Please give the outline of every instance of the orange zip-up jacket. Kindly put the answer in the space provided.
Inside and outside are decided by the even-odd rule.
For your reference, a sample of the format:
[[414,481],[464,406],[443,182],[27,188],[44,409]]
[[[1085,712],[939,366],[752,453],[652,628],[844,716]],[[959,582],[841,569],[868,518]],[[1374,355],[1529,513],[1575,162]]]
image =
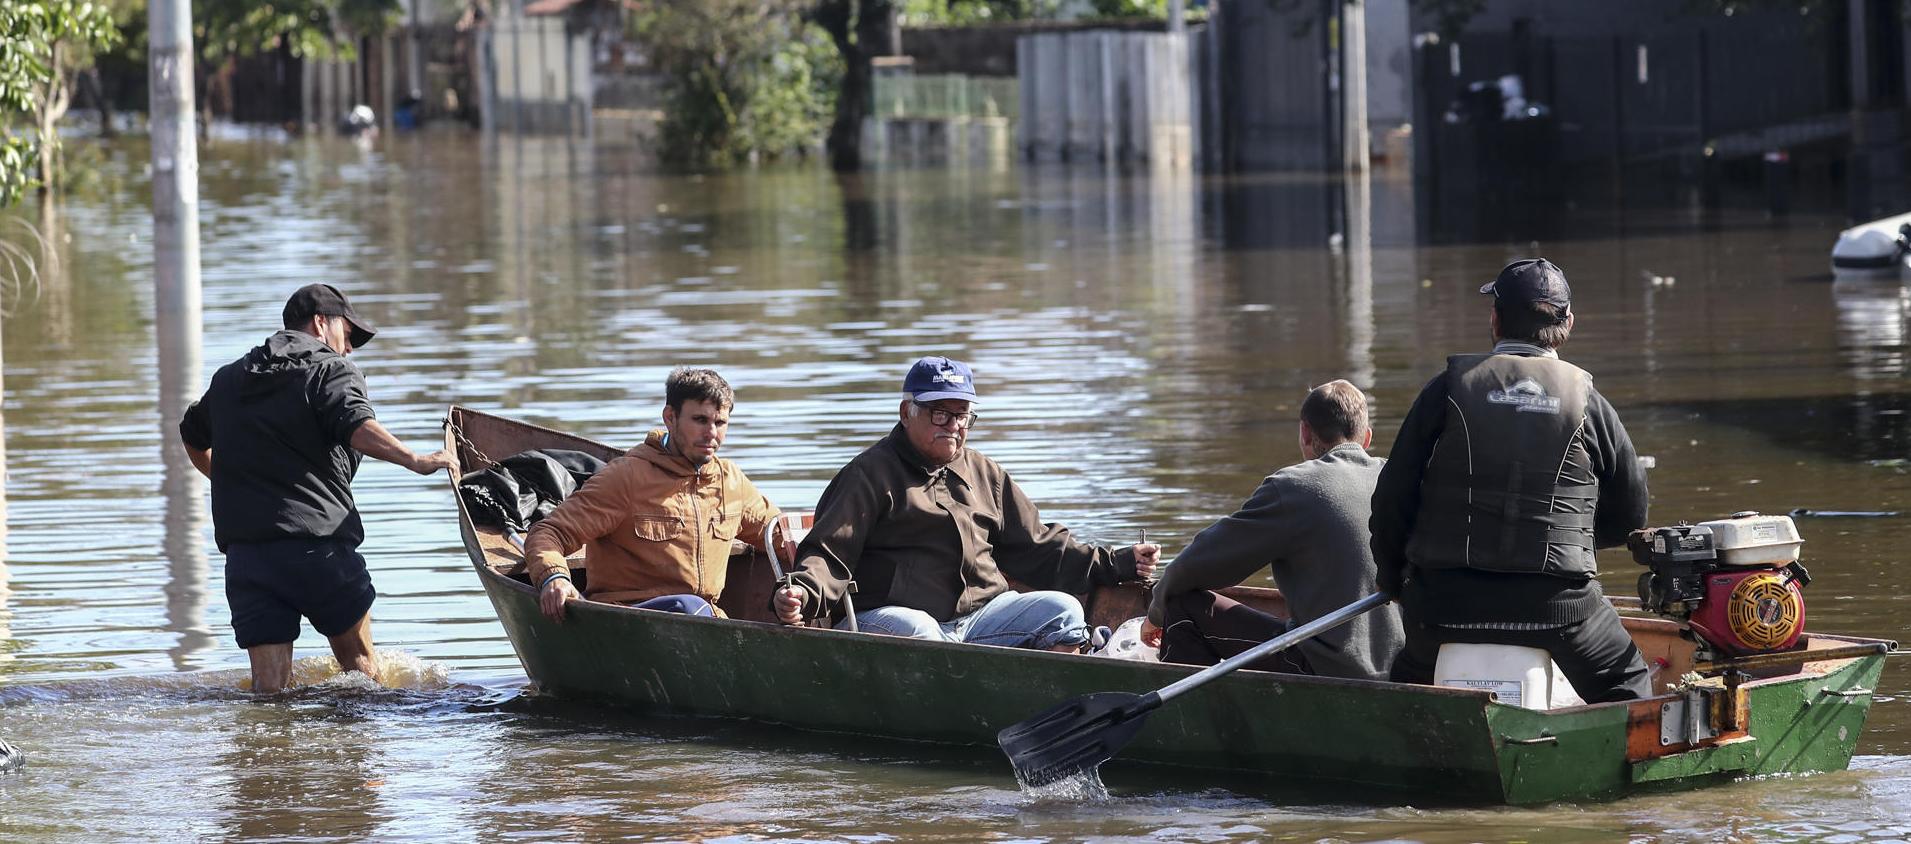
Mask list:
[[694,594],[714,604],[724,587],[733,538],[760,547],[764,531],[780,513],[733,462],[719,457],[700,467],[664,449],[664,430],[652,430],[644,443],[611,462],[529,531],[524,547],[532,585],[541,585],[553,572],[570,572],[566,557],[581,547],[586,552],[588,599],[631,604],[663,595]]

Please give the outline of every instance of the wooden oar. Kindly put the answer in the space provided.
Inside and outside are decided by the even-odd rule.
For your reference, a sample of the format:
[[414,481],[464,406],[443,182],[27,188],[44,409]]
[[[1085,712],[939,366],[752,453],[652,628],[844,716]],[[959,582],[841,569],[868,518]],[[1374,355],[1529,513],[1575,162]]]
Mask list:
[[1095,693],[1075,698],[998,732],[998,743],[1025,784],[1038,786],[1060,781],[1081,772],[1091,771],[1120,751],[1138,732],[1149,713],[1173,699],[1273,653],[1284,650],[1390,602],[1384,594],[1373,594],[1144,696],[1121,692]]
[[1727,670],[1757,670],[1798,665],[1808,662],[1818,662],[1857,658],[1865,656],[1898,653],[1895,642],[1877,642],[1868,644],[1842,646],[1813,650],[1802,650],[1751,655],[1696,663],[1693,667],[1693,671],[1700,674],[1712,674]]

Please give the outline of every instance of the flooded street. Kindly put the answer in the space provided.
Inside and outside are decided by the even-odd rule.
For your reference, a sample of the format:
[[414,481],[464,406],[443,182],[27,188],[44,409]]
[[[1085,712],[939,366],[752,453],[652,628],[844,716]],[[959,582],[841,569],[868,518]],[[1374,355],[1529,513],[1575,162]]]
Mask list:
[[[841,181],[819,166],[676,178],[633,169],[623,156],[558,140],[399,136],[366,153],[342,143],[230,136],[202,149],[204,340],[196,371],[169,374],[196,396],[212,372],[276,330],[288,291],[313,280],[337,284],[381,332],[356,355],[383,423],[415,449],[438,443],[447,405],[467,405],[629,446],[658,422],[664,375],[678,363],[715,366],[738,391],[726,452],[784,509],[809,509],[837,468],[892,426],[900,377],[913,357],[941,352],[973,362],[984,404],[970,444],[1007,466],[1049,518],[1096,542],[1128,545],[1142,528],[1171,554],[1297,455],[1294,420],[1308,387],[1345,376],[1375,396],[1375,451],[1384,454],[1410,402],[1449,354],[1487,348],[1487,301],[1474,292],[1509,259],[1540,251],[1570,274],[1579,322],[1563,355],[1593,373],[1653,469],[1654,525],[1754,510],[1886,511],[1906,516],[1802,518],[1810,630],[1911,641],[1905,542],[1911,522],[1911,392],[1906,391],[1911,302],[1902,285],[1833,284],[1826,257],[1842,218],[1721,211],[1568,208],[1538,243],[1466,243],[1464,234],[1422,235],[1406,185],[1383,177],[1364,190],[1293,176],[1233,180],[1045,168],[894,170]],[[151,317],[151,232],[143,145],[112,146],[94,187],[65,199],[57,215],[21,212],[60,244],[61,269],[22,293],[4,327],[5,555],[0,567],[0,735],[28,752],[28,766],[0,777],[0,840],[188,840],[1226,840],[1871,841],[1911,839],[1911,665],[1889,663],[1851,770],[1604,803],[1516,809],[1458,809],[1116,768],[1103,772],[1114,798],[1085,803],[1025,799],[1000,756],[701,721],[642,720],[535,697],[464,554],[446,481],[367,460],[356,484],[376,587],[373,636],[401,669],[395,690],[322,675],[323,639],[306,628],[297,649],[309,687],[267,703],[240,690],[247,660],[234,645],[203,483],[179,453]],[[1601,556],[1608,592],[1631,596],[1639,569],[1622,551]]]

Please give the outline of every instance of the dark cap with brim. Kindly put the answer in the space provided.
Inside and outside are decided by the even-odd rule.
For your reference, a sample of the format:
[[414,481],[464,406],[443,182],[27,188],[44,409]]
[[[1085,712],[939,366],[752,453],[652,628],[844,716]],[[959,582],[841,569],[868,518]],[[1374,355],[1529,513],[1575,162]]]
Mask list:
[[1570,310],[1571,290],[1563,271],[1545,258],[1532,258],[1512,262],[1502,269],[1497,278],[1481,287],[1479,293],[1494,295],[1498,300],[1518,305],[1526,305],[1543,302],[1559,309],[1561,320]]
[[317,315],[336,316],[345,318],[352,327],[350,341],[354,348],[363,347],[375,337],[377,330],[370,322],[358,315],[341,292],[331,285],[320,283],[313,283],[302,287],[289,298],[283,310],[283,324],[285,328],[300,328]]

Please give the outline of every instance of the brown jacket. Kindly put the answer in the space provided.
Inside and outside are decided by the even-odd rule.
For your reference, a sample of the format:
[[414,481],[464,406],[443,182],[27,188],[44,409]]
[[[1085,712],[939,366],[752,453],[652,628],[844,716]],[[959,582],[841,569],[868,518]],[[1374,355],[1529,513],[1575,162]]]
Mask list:
[[731,461],[718,458],[699,468],[663,448],[664,430],[653,430],[644,443],[611,462],[530,530],[524,546],[532,583],[540,586],[551,573],[570,570],[564,558],[582,546],[588,569],[588,598],[599,601],[630,603],[670,594],[695,594],[714,604],[724,587],[733,538],[759,546],[764,531],[780,513]]
[[1133,549],[1115,550],[1079,542],[1062,526],[1042,523],[1036,507],[998,464],[968,447],[946,467],[928,467],[899,424],[889,435],[860,454],[836,475],[819,500],[814,526],[800,546],[791,582],[805,591],[804,616],[815,617],[839,604],[850,579],[855,581],[854,606],[860,611],[888,605],[918,608],[940,621],[971,613],[1008,588],[1007,576],[1039,588],[1082,594],[1097,586],[1135,578]]

